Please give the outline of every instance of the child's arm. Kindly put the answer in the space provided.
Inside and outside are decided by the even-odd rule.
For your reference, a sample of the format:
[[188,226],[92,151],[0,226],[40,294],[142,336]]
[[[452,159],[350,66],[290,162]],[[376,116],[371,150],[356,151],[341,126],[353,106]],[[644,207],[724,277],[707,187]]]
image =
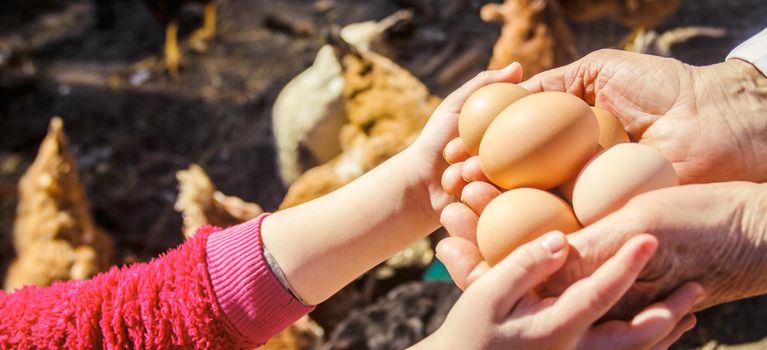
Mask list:
[[353,182],[332,193],[303,205],[275,213],[264,221],[262,235],[265,246],[274,257],[279,266],[283,270],[292,289],[308,304],[316,304],[326,299],[363,273],[415,240],[425,236],[439,227],[439,212],[454,198],[442,190],[441,175],[448,165],[442,157],[442,150],[450,139],[457,137],[458,115],[465,99],[478,88],[494,82],[519,82],[522,74],[521,67],[516,63],[503,70],[484,72],[447,97],[434,113],[418,139],[404,151]]
[[595,349],[665,349],[696,323],[691,308],[703,298],[703,289],[698,283],[690,282],[679,288],[663,301],[650,306],[628,321],[609,321],[594,325],[618,301],[634,282],[639,273],[657,248],[658,241],[651,235],[639,235],[628,241],[617,253],[590,276],[573,284],[558,297],[542,297],[533,289],[564,265],[569,251],[564,235],[559,232],[552,232],[519,248],[472,283],[454,306],[444,323],[436,332],[414,347],[418,349]]

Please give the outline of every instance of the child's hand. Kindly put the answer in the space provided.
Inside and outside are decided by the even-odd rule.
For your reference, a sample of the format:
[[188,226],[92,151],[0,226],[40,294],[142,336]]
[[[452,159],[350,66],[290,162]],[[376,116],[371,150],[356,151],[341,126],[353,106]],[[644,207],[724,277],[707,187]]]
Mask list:
[[432,115],[417,139],[408,149],[413,169],[417,169],[418,179],[427,188],[431,206],[436,214],[438,215],[446,205],[454,201],[455,197],[450,193],[445,192],[441,183],[442,174],[448,166],[443,156],[443,151],[450,140],[458,137],[458,116],[465,101],[473,92],[486,85],[499,82],[520,83],[522,76],[522,67],[517,63],[513,63],[504,69],[482,72],[445,98]]
[[670,295],[662,302],[649,306],[630,321],[610,321],[594,325],[621,297],[634,282],[638,274],[656,250],[658,243],[652,235],[640,235],[628,241],[617,253],[590,276],[575,283],[558,297],[541,298],[533,289],[562,267],[568,254],[568,246],[563,233],[552,232],[519,248],[497,265],[490,269],[469,286],[453,308],[442,326],[432,335],[416,347],[440,349],[514,349],[665,349],[695,324],[695,317],[690,313],[694,304],[703,297],[703,289],[699,284],[692,282],[685,284]]

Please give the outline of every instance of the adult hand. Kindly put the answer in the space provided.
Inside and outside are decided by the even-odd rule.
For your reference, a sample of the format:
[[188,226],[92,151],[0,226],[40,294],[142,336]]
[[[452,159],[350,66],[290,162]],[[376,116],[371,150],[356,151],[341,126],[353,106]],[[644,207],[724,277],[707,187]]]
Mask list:
[[[767,219],[764,214],[767,210],[767,185],[744,182],[730,182],[672,187],[646,193],[636,197],[622,208],[599,221],[568,236],[571,251],[565,266],[543,285],[540,290],[544,295],[557,295],[573,283],[590,275],[632,237],[646,233],[654,235],[660,243],[658,251],[639,276],[636,282],[609,316],[625,318],[652,302],[659,299],[684,282],[693,280],[701,283],[706,291],[706,299],[697,305],[698,309],[721,303],[767,292]],[[474,182],[463,188],[462,203],[451,204],[443,211],[442,222],[452,236],[439,243],[436,254],[445,264],[459,286],[465,288],[485,272],[488,267],[483,261],[475,244],[476,222],[485,205],[501,192],[488,183]]]
[[614,113],[623,124],[633,140],[653,146],[670,160],[680,177],[681,183],[703,183],[740,180],[758,182],[767,182],[767,137],[767,78],[748,62],[734,59],[707,67],[693,67],[672,59],[614,50],[600,50],[566,66],[541,73],[520,84],[533,92],[548,91],[564,91],[580,97],[588,103]]

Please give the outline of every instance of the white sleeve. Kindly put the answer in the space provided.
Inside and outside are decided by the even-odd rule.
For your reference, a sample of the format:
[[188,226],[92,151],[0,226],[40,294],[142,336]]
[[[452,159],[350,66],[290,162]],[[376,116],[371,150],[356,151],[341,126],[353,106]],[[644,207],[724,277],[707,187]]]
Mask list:
[[736,58],[741,59],[750,63],[753,65],[767,77],[767,29],[765,29],[741,44],[729,53],[726,59]]

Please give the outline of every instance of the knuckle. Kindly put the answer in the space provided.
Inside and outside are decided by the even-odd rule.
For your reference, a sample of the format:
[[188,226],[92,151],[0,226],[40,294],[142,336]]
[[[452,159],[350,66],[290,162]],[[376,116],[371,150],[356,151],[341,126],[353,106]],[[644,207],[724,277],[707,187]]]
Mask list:
[[595,288],[592,292],[588,304],[590,308],[597,309],[609,308],[614,302],[615,298],[612,292],[604,289]]
[[614,49],[608,48],[605,48],[594,51],[586,56],[585,57],[592,59],[603,59],[607,58],[614,57],[617,55],[622,55],[624,52],[621,50]]

